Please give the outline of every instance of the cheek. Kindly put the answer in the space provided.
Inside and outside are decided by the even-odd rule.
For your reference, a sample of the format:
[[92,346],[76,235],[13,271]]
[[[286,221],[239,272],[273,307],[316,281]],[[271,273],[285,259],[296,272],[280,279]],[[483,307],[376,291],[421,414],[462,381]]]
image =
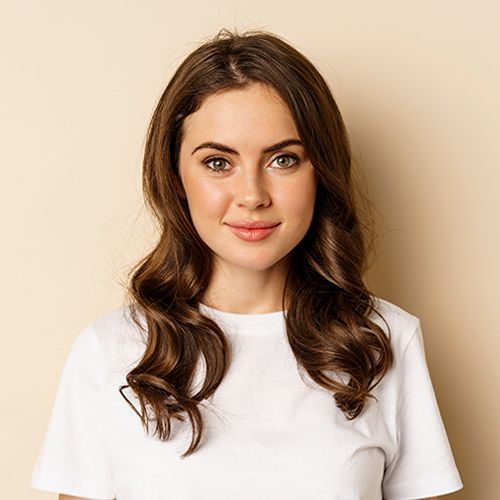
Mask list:
[[290,216],[300,219],[308,216],[312,213],[314,206],[316,189],[316,185],[313,179],[306,178],[288,185],[283,189],[278,192],[275,198],[280,207],[283,207]]
[[201,179],[186,179],[185,188],[188,202],[193,218],[203,218],[218,213],[226,207],[228,199],[227,193],[218,187],[212,182]]

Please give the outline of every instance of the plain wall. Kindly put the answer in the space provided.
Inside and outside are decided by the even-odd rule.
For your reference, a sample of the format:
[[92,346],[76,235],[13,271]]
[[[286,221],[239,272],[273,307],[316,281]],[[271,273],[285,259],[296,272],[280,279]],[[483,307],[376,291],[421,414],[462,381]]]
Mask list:
[[1,377],[4,387],[1,434],[2,498],[19,499],[56,498],[52,495],[30,489],[31,470],[42,443],[64,361],[74,337],[88,322],[122,304],[127,269],[149,249],[153,232],[141,198],[141,162],[147,123],[167,80],[186,54],[221,27],[266,28],[283,36],[316,64],[331,86],[349,130],[356,161],[365,176],[370,197],[380,213],[380,238],[369,280],[375,292],[421,318],[428,363],[443,418],[465,488],[449,498],[476,500],[500,499],[500,439],[498,394],[500,241],[499,226],[500,144],[497,139],[500,123],[500,12],[498,1],[432,1],[282,2],[229,0],[206,2],[45,0],[0,3],[2,184],[2,280]]

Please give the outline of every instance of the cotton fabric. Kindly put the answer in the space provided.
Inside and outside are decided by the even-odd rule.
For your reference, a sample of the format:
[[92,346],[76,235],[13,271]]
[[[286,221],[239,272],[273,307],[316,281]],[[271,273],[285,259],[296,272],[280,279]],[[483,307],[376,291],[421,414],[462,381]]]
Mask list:
[[[181,460],[179,455],[187,449],[191,437],[189,425],[173,421],[173,437],[168,442],[162,442],[145,433],[138,417],[119,392],[127,374],[140,359],[145,348],[145,339],[131,319],[128,305],[114,310],[88,324],[75,338],[63,370],[45,438],[34,468],[31,483],[33,488],[95,499],[140,500],[282,500],[383,500],[420,499],[450,493],[463,487],[442,420],[426,362],[420,319],[391,302],[376,297],[377,309],[389,323],[395,363],[373,392],[377,400],[369,400],[361,415],[350,422],[337,407],[331,394],[313,382],[297,364],[286,338],[284,313],[242,314],[225,312],[200,304],[200,311],[215,320],[225,332],[233,350],[230,368],[215,394],[200,404],[206,431],[201,447],[191,456]],[[136,396],[128,387],[124,393],[139,408]],[[373,320],[386,331],[384,322],[374,315]],[[196,382],[201,383],[201,369]]]

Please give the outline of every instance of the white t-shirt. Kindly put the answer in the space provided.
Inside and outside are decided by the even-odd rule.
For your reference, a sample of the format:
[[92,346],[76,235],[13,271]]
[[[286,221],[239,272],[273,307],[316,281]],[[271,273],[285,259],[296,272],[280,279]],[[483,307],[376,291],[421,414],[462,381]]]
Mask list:
[[[453,492],[463,487],[439,411],[425,359],[421,326],[418,318],[386,300],[377,298],[377,307],[391,326],[395,363],[373,392],[379,401],[370,399],[360,416],[350,422],[346,419],[329,392],[313,382],[297,364],[287,341],[283,313],[245,314],[223,312],[200,304],[200,310],[215,319],[225,332],[233,346],[232,362],[228,372],[213,396],[200,405],[206,426],[203,444],[193,455],[180,459],[190,442],[190,424],[173,421],[174,437],[165,443],[145,434],[139,418],[119,392],[127,373],[140,358],[144,348],[144,337],[133,323],[127,306],[112,311],[86,326],[75,339],[63,371],[44,443],[33,471],[31,486],[38,489],[98,499],[137,500],[305,500],[388,500],[419,499]],[[139,408],[135,394],[127,387],[126,396]],[[375,315],[374,320],[386,331],[384,323]]]

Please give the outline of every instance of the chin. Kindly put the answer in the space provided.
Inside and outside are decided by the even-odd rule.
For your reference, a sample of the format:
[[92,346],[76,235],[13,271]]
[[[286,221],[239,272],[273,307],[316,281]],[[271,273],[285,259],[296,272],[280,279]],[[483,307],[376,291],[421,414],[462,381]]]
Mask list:
[[226,264],[234,268],[238,268],[242,270],[255,271],[265,271],[269,269],[278,263],[281,259],[269,259],[269,254],[265,258],[259,257],[261,258],[255,257],[250,259],[234,258],[225,258],[220,255],[220,259]]

